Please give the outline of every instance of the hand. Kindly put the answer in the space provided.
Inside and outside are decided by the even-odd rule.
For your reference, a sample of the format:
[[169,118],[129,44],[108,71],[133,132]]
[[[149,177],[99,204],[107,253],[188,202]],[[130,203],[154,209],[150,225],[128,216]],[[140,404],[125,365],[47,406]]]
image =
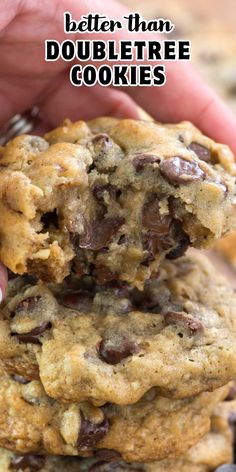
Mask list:
[[[1,59],[0,76],[0,126],[16,113],[24,111],[37,103],[40,108],[40,116],[42,120],[42,130],[56,126],[66,117],[73,119],[90,119],[98,115],[110,115],[118,117],[139,117],[136,102],[156,119],[165,122],[176,122],[187,119],[193,122],[205,133],[217,141],[227,143],[236,153],[236,118],[211,88],[204,82],[190,64],[185,62],[176,62],[166,63],[167,81],[165,87],[131,87],[123,91],[113,88],[103,88],[98,85],[91,88],[72,86],[69,81],[68,70],[71,66],[71,62],[44,62],[44,39],[64,40],[66,36],[63,29],[63,13],[68,10],[76,20],[82,15],[91,12],[100,12],[112,18],[120,18],[128,12],[124,7],[114,1],[104,2],[100,0],[37,0],[1,0],[0,9],[0,55]],[[127,39],[127,33],[123,30],[113,34],[102,35],[103,39]],[[6,283],[6,272],[0,267],[0,285],[4,295]],[[151,33],[129,33],[129,39],[142,39],[150,37]],[[86,39],[95,38],[87,33],[82,36]],[[96,34],[97,40],[102,36]]]

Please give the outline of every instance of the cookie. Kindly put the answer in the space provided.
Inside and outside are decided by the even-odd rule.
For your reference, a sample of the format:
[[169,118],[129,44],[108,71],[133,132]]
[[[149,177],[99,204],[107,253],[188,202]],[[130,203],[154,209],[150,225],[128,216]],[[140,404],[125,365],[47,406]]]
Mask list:
[[105,449],[110,456],[128,461],[143,462],[165,458],[170,454],[178,455],[184,452],[209,431],[210,427],[210,418],[214,408],[219,401],[225,398],[229,390],[228,385],[210,393],[202,393],[197,396],[181,400],[171,400],[159,396],[155,389],[149,391],[137,404],[128,406],[119,406],[108,404],[99,408],[87,403],[60,403],[47,396],[40,381],[29,381],[18,375],[9,375],[2,372],[0,378],[0,416],[1,420],[0,435],[0,445],[19,453],[28,453],[89,456],[100,454]]
[[144,291],[122,284],[108,284],[102,287],[94,284],[90,277],[79,282],[73,278],[60,285],[28,284],[20,288],[23,278],[10,281],[10,294],[0,311],[0,357],[7,371],[22,375],[27,379],[40,379],[48,395],[61,401],[92,401],[96,406],[109,402],[124,405],[136,403],[151,387],[157,387],[161,395],[173,398],[183,398],[220,387],[236,377],[236,320],[235,316],[236,294],[226,281],[216,271],[206,257],[192,250],[186,256],[174,262],[166,261],[160,270],[158,277],[147,282]]
[[[141,464],[137,463],[128,463],[117,459],[113,450],[113,455],[106,448],[96,452],[96,458],[83,459],[72,457],[56,457],[28,455],[17,455],[0,448],[0,462],[1,472],[6,472],[18,470],[22,471],[33,472],[39,471],[44,472],[117,472],[133,472],[135,471],[146,472],[213,472],[220,467],[219,471],[226,472],[232,472],[234,471],[221,464],[232,462],[232,434],[222,402],[212,417],[212,430],[207,434],[184,455],[174,458],[168,458],[160,461]],[[233,412],[236,405],[232,405]]]
[[87,124],[81,121],[73,124],[67,120],[63,125],[42,138],[24,135],[16,138],[1,150],[0,187],[0,258],[7,267],[17,274],[29,273],[38,276],[43,280],[60,282],[72,271],[80,278],[84,274],[92,275],[101,284],[119,278],[142,289],[144,281],[157,271],[162,258],[174,259],[182,255],[188,246],[207,247],[235,226],[235,165],[233,156],[226,146],[215,143],[187,122],[175,125],[163,125],[151,122],[100,118]]

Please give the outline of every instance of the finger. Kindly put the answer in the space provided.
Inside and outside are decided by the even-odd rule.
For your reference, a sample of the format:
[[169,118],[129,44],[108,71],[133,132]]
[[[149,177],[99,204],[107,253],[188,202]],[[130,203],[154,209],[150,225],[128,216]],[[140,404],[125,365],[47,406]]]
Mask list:
[[40,116],[43,120],[47,120],[51,126],[56,126],[63,121],[65,117],[69,118],[73,121],[80,119],[88,120],[103,115],[107,115],[119,118],[127,117],[137,119],[139,115],[136,104],[129,96],[122,92],[111,88],[105,89],[99,85],[89,88],[84,86],[76,88],[69,83],[66,77],[63,76],[61,83],[57,85],[55,89],[40,106]]
[[[228,143],[236,153],[235,137],[236,119],[227,107],[205,83],[191,67],[191,65],[181,62],[166,63],[167,75],[167,84],[162,87],[150,87],[143,89],[139,87],[134,87],[124,90],[141,106],[156,119],[164,121],[179,121],[185,119],[191,120],[205,132],[218,141]],[[12,21],[4,37],[5,41],[13,40],[22,41],[22,17],[24,21],[24,34],[23,38],[24,44],[30,41],[31,56],[39,58],[34,69],[42,74],[43,70],[52,77],[53,71],[57,73],[65,68],[65,62],[45,63],[43,59],[44,40],[50,36],[60,41],[66,38],[63,29],[63,14],[65,10],[70,11],[73,17],[77,19],[83,14],[100,11],[110,17],[120,19],[127,10],[112,0],[105,3],[100,0],[63,0],[59,2],[54,0],[49,3],[45,0],[38,2],[27,0],[20,2],[21,6],[21,21]],[[144,39],[157,39],[156,35],[143,33],[129,34],[123,29],[113,34],[103,34],[102,39]],[[20,60],[11,64],[7,63],[9,70],[17,66],[19,75],[23,72]],[[80,38],[91,38],[91,34],[86,36],[81,34]],[[96,39],[101,38],[98,33]],[[37,86],[34,93],[38,93]],[[24,13],[27,17],[27,22],[24,17]],[[43,12],[47,12],[46,18]],[[107,88],[103,94],[106,95]],[[156,62],[152,62],[153,67]]]
[[3,34],[5,29],[9,24],[12,20],[13,21],[16,16],[20,10],[20,0],[1,0],[1,6],[0,13],[1,11],[0,18],[0,38]]
[[31,108],[39,102],[41,95],[45,90],[49,82],[48,79],[39,78],[34,79],[34,87],[30,79],[18,77],[9,77],[6,79],[2,79],[0,76],[0,127],[4,124],[17,113],[21,113]]
[[4,299],[6,295],[7,283],[8,277],[7,270],[0,262],[0,303],[1,303],[3,299]]
[[[176,122],[184,120],[190,120],[204,132],[217,141],[227,143],[236,154],[236,141],[235,137],[236,127],[236,118],[229,108],[205,82],[194,68],[188,63],[184,62],[165,62],[167,78],[166,86],[158,87],[130,87],[126,91],[133,99],[151,115],[156,119],[166,122]],[[80,6],[88,11],[101,11],[111,17],[121,18],[124,13],[124,8],[115,2],[103,3],[101,8],[101,3],[99,0],[90,2],[85,4],[81,1]],[[143,33],[128,34],[122,30],[117,32],[115,36],[116,40],[126,39],[157,39],[157,36]],[[75,18],[79,18],[76,15],[77,9],[75,0],[69,0],[69,10]],[[111,39],[111,35],[103,35],[101,39]],[[99,39],[100,35],[95,36]],[[153,67],[156,64],[152,62]]]
[[217,141],[227,143],[236,154],[236,141],[235,137],[236,131],[236,117],[226,104],[219,97],[204,81],[197,72],[188,64],[182,64],[173,63],[167,66],[167,82],[165,86],[157,90],[153,87],[145,88],[145,95],[142,87],[129,90],[130,95],[134,98],[139,105],[144,107],[154,118],[164,122],[178,122],[183,120],[187,120],[191,121],[205,133]]

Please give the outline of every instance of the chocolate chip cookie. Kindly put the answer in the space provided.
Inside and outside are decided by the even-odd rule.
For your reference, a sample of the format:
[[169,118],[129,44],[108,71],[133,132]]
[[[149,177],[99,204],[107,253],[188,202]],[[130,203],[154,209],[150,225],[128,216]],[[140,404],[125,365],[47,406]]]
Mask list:
[[[103,449],[96,451],[96,458],[83,459],[72,457],[67,457],[37,456],[32,454],[22,455],[17,455],[0,448],[0,462],[1,472],[13,472],[17,470],[31,472],[39,471],[44,472],[129,472],[139,471],[144,472],[212,472],[218,470],[218,466],[222,467],[222,464],[232,462],[232,433],[224,410],[222,413],[222,402],[212,417],[212,426],[211,431],[207,434],[184,455],[174,458],[170,458],[155,462],[143,463],[129,463],[119,460],[114,451],[110,451]],[[230,468],[225,468],[223,472],[232,472]],[[235,411],[235,404],[232,409]]]
[[175,261],[166,261],[159,271],[158,277],[146,282],[144,292],[120,282],[97,286],[89,276],[82,280],[68,279],[62,284],[31,284],[29,279],[20,289],[23,279],[10,280],[10,294],[0,311],[0,356],[7,371],[22,375],[27,379],[40,379],[48,395],[61,401],[92,401],[96,406],[109,402],[124,405],[136,403],[151,387],[157,387],[161,395],[173,398],[182,398],[218,388],[236,377],[236,320],[235,316],[236,294],[226,281],[216,271],[207,258],[192,249],[187,255]]
[[210,418],[214,408],[219,401],[225,398],[229,390],[228,385],[210,393],[202,393],[197,396],[181,400],[171,400],[159,396],[155,389],[149,391],[137,404],[129,406],[119,406],[107,404],[99,408],[87,403],[58,403],[46,395],[40,381],[28,381],[22,376],[1,372],[0,381],[0,416],[1,420],[0,435],[0,445],[20,453],[42,453],[85,456],[100,455],[105,448],[108,455],[129,461],[143,462],[165,458],[170,454],[175,455],[183,453],[210,430]]
[[0,258],[9,269],[18,274],[28,273],[36,275],[43,280],[61,282],[71,271],[79,278],[85,274],[92,275],[100,285],[117,278],[142,288],[144,281],[157,272],[160,262],[164,257],[175,259],[183,254],[189,245],[206,248],[235,225],[235,214],[232,210],[235,203],[235,165],[233,156],[227,147],[215,143],[187,122],[175,125],[163,125],[151,122],[100,118],[87,124],[81,121],[73,124],[67,120],[63,125],[42,138],[24,135],[16,138],[0,151]]

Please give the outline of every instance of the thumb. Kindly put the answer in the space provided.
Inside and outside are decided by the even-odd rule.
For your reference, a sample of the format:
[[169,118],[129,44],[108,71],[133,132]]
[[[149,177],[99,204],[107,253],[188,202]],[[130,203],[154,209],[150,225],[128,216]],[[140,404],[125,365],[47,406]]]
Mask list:
[[164,87],[157,88],[151,87],[144,90],[140,87],[135,89],[130,89],[129,93],[136,101],[139,105],[143,107],[155,118],[161,121],[168,122],[176,122],[184,120],[190,120],[206,134],[215,140],[229,145],[236,155],[236,117],[228,107],[201,77],[195,69],[189,63],[175,63],[166,63],[167,82]]

